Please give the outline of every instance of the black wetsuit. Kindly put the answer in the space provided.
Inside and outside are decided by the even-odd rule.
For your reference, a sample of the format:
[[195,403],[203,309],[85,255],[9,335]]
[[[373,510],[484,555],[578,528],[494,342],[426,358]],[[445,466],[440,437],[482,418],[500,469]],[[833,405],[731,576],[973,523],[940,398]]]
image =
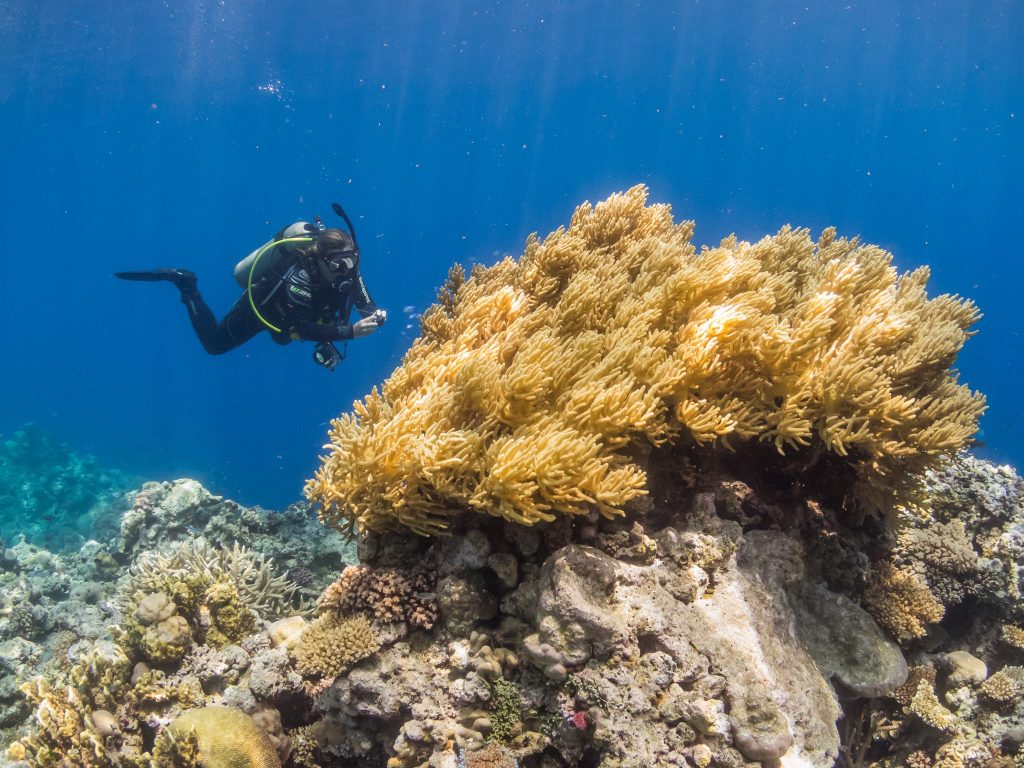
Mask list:
[[294,340],[325,342],[353,339],[353,329],[349,323],[352,310],[356,309],[363,318],[378,310],[357,271],[332,283],[327,283],[318,275],[311,277],[295,250],[287,245],[277,245],[275,254],[267,254],[260,258],[275,258],[281,267],[253,286],[253,299],[261,315],[281,332],[271,330],[254,314],[247,291],[243,293],[219,323],[197,290],[183,292],[182,297],[194,329],[205,350],[212,355],[224,353],[241,345],[262,330],[267,330],[278,344],[287,344]]

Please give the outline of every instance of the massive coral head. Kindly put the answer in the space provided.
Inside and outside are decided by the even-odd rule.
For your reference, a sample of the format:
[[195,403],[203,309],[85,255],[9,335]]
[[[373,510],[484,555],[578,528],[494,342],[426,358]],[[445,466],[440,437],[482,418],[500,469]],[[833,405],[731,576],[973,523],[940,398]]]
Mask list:
[[383,531],[404,526],[424,535],[443,532],[467,509],[527,525],[597,510],[608,516],[621,514],[625,503],[646,492],[646,474],[633,448],[677,443],[740,452],[757,441],[777,452],[816,461],[824,454],[842,463],[852,481],[844,492],[861,514],[909,502],[922,471],[969,442],[985,404],[950,368],[979,314],[973,303],[955,296],[926,297],[927,268],[899,275],[888,252],[826,230],[816,242],[805,229],[785,228],[753,244],[729,236],[716,247],[693,247],[693,222],[675,223],[668,205],[646,205],[647,188],[638,186],[598,204],[578,206],[567,229],[561,227],[542,241],[531,235],[521,258],[474,269],[469,277],[454,267],[435,304],[422,316],[422,333],[385,384],[331,424],[329,452],[305,490],[326,524]]

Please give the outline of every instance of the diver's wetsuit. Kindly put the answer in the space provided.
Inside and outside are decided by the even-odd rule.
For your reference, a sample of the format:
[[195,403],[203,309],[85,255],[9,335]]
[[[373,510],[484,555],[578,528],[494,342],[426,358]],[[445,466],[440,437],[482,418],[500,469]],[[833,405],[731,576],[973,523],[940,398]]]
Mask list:
[[187,310],[193,327],[205,350],[212,355],[222,354],[239,346],[266,328],[277,343],[286,344],[294,340],[325,342],[353,339],[353,331],[349,321],[352,310],[356,309],[364,318],[378,310],[358,272],[330,284],[318,277],[314,280],[288,245],[275,245],[275,249],[286,249],[281,260],[281,272],[274,272],[253,286],[253,299],[261,315],[282,332],[271,331],[254,313],[247,293],[243,293],[219,323],[197,289],[184,291],[181,299]]

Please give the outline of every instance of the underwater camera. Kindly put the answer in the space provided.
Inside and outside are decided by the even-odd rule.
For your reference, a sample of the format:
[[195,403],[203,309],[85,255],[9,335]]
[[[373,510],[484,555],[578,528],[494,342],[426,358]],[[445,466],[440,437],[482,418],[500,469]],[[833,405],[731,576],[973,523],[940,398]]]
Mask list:
[[316,363],[332,371],[344,359],[344,355],[330,342],[321,342],[316,345],[313,354],[313,358]]

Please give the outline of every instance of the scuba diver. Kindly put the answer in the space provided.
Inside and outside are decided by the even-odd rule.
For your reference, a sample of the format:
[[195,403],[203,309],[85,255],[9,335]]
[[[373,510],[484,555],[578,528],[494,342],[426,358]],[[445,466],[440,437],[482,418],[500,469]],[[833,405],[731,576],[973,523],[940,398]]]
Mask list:
[[[212,355],[222,354],[241,345],[266,328],[276,343],[287,344],[294,340],[315,341],[314,361],[332,371],[345,357],[333,343],[368,336],[384,325],[388,314],[374,304],[359,273],[360,253],[353,224],[339,204],[333,203],[332,208],[345,222],[348,232],[335,228],[325,228],[318,215],[313,223],[297,222],[287,227],[236,265],[233,277],[245,291],[219,323],[197,289],[197,276],[188,270],[172,268],[113,273],[116,278],[135,281],[168,281],[178,288],[195,332],[206,351]],[[353,308],[362,316],[357,322],[349,324]]]

